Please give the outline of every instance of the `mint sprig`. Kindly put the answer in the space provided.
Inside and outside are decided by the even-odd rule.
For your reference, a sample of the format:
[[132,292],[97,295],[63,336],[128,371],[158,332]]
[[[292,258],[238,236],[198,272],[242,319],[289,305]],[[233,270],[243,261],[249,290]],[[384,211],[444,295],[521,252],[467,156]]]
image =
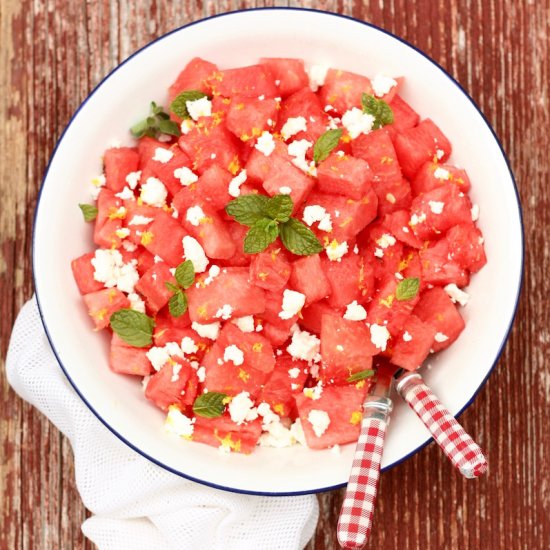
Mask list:
[[194,101],[208,96],[204,92],[197,90],[187,90],[180,93],[172,102],[170,106],[170,110],[179,117],[183,119],[187,119],[191,118],[187,106],[187,101]]
[[195,273],[193,264],[190,260],[186,260],[178,265],[174,274],[177,284],[174,284],[168,281],[165,282],[165,287],[173,293],[168,302],[170,314],[174,317],[180,317],[187,311],[188,305],[188,300],[184,291],[193,285],[195,278]]
[[256,194],[251,194],[238,197],[227,204],[224,210],[238,222],[250,228],[244,239],[244,252],[250,254],[262,252],[279,237],[286,248],[291,252],[297,255],[312,255],[322,251],[323,247],[313,232],[297,219],[290,217],[294,206],[292,199],[289,195],[278,194],[270,198],[264,195]]
[[329,130],[322,134],[316,141],[314,145],[313,156],[314,162],[318,164],[326,159],[338,144],[343,132],[341,128]]
[[137,123],[130,128],[130,131],[134,137],[138,139],[145,136],[157,138],[159,134],[165,134],[175,136],[180,136],[181,132],[177,123],[170,119],[169,113],[164,112],[163,108],[154,102],[151,102],[150,109],[150,115]]
[[362,95],[362,106],[363,112],[369,114],[374,117],[373,129],[378,129],[386,125],[393,123],[394,119],[394,115],[390,106],[383,99],[378,99],[372,95],[364,93]]
[[420,280],[417,276],[413,278],[406,278],[399,282],[396,289],[396,296],[397,300],[402,301],[408,300],[414,298],[418,293],[420,285]]
[[113,331],[124,341],[134,347],[149,347],[152,343],[152,338],[155,321],[145,314],[132,309],[123,308],[113,313],[110,318],[110,325]]
[[224,393],[211,391],[200,395],[196,398],[193,407],[193,412],[197,415],[207,418],[216,418],[221,416],[225,409],[228,396]]
[[351,376],[347,378],[347,382],[357,382],[371,377],[375,374],[374,370],[367,369],[355,373],[351,375]]
[[98,212],[98,211],[97,207],[91,204],[88,204],[82,203],[78,205],[82,212],[85,222],[90,222],[95,220],[97,216]]

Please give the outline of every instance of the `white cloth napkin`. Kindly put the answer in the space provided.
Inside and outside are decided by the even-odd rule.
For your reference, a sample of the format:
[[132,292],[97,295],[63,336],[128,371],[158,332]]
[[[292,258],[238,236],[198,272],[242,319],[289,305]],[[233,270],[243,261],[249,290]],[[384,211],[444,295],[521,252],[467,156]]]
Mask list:
[[101,550],[211,549],[236,550],[302,549],[313,535],[318,515],[318,504],[314,495],[291,497],[264,497],[235,494],[214,489],[189,481],[162,469],[136,453],[115,437],[89,410],[74,391],[56,361],[42,326],[36,302],[34,298],[22,308],[15,324],[8,353],[6,368],[9,382],[21,397],[35,406],[53,422],[70,440],[74,454],[77,486],[84,504],[94,515],[83,523],[82,530]]

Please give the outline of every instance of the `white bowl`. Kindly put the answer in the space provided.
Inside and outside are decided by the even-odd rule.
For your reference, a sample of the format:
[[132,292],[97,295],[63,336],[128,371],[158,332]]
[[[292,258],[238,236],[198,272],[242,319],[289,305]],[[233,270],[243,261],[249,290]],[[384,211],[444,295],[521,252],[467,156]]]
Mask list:
[[[75,114],[57,144],[41,188],[34,227],[33,258],[35,284],[43,322],[55,354],[72,385],[93,412],[114,434],[142,455],[170,471],[196,481],[232,491],[277,495],[307,493],[336,488],[347,482],[355,445],[345,445],[339,457],[328,451],[314,451],[298,446],[282,449],[260,448],[250,456],[234,454],[223,456],[214,448],[173,438],[163,431],[163,414],[145,401],[139,382],[113,373],[107,368],[108,335],[94,333],[71,273],[70,260],[93,248],[90,227],[83,223],[77,203],[89,201],[88,181],[101,170],[100,156],[111,141],[131,142],[127,129],[145,113],[151,100],[167,102],[166,89],[189,59],[198,55],[226,68],[255,63],[260,56],[301,57],[309,63],[321,63],[372,76],[378,73],[407,77],[402,96],[424,117],[431,117],[451,140],[454,150],[450,161],[466,168],[473,184],[472,200],[480,205],[480,225],[485,237],[488,265],[471,280],[469,304],[461,311],[468,325],[456,344],[430,361],[423,371],[424,378],[454,415],[465,409],[483,384],[499,356],[513,320],[521,283],[523,247],[520,206],[513,177],[503,152],[488,122],[455,80],[420,51],[383,30],[349,18],[311,10],[267,9],[231,13],[197,22],[171,32],[143,48],[117,67],[90,95]],[[430,440],[427,431],[409,408],[397,400],[384,451],[383,465],[386,469],[412,455]]]

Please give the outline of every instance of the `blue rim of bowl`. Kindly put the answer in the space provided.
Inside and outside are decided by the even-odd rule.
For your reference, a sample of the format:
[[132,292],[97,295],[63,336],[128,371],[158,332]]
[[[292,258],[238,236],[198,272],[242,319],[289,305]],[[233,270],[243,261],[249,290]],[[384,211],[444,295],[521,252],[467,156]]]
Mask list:
[[[516,316],[523,283],[524,269],[524,231],[523,216],[517,184],[505,152],[493,128],[479,107],[457,80],[453,77],[440,65],[420,49],[396,35],[376,25],[346,15],[309,8],[287,7],[267,7],[238,10],[214,15],[181,26],[155,39],[133,53],[105,76],[94,88],[74,113],[58,139],[47,166],[38,194],[33,223],[32,248],[33,266],[33,281],[36,290],[36,278],[34,266],[35,233],[36,223],[42,192],[54,157],[67,131],[80,111],[107,79],[131,59],[150,46],[183,29],[209,20],[247,12],[274,11],[288,11],[309,12],[342,18],[374,29],[395,39],[420,54],[436,67],[460,90],[476,109],[490,131],[501,152],[509,172],[514,187],[521,229],[521,272],[515,300],[514,310],[510,322],[492,365],[471,398],[454,417],[459,417],[472,403],[489,378],[503,352]],[[204,480],[196,478],[174,469],[153,458],[135,446],[109,425],[90,404],[78,388],[61,361],[47,327],[40,303],[38,292],[36,292],[37,301],[40,317],[53,352],[62,370],[75,391],[90,410],[108,430],[134,451],[163,469],[184,478],[214,488],[235,493],[262,496],[295,496],[320,493],[345,487],[346,483],[309,490],[290,492],[271,492],[246,490],[223,486]],[[387,471],[408,459],[428,445],[433,440],[429,438],[402,458],[383,468],[382,472]]]

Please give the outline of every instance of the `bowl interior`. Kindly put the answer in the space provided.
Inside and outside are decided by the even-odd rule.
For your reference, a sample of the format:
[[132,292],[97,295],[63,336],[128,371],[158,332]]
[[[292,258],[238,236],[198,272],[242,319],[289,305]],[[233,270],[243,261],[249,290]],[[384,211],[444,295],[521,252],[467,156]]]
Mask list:
[[[127,129],[145,114],[150,101],[167,102],[166,89],[189,59],[198,55],[226,68],[254,64],[260,56],[301,57],[308,63],[321,63],[372,76],[378,73],[407,77],[402,96],[424,117],[431,117],[454,144],[451,162],[466,168],[473,184],[472,200],[480,205],[480,225],[485,237],[488,265],[473,279],[468,291],[472,298],[462,312],[468,325],[458,341],[448,350],[429,360],[423,370],[426,380],[454,415],[466,407],[489,373],[505,341],[516,306],[521,277],[522,255],[521,220],[516,190],[506,160],[492,132],[472,102],[443,70],[411,47],[379,29],[334,14],[292,10],[261,10],[227,14],[187,26],[159,39],[124,62],[85,101],[62,136],[45,177],[36,214],[33,249],[35,284],[44,323],[57,356],[74,386],[96,414],[122,439],[160,465],[191,478],[230,490],[261,493],[282,494],[317,491],[347,482],[354,445],[343,446],[340,456],[327,451],[311,451],[299,446],[283,449],[260,448],[252,456],[222,455],[215,449],[171,437],[163,432],[163,415],[143,398],[140,382],[113,373],[107,368],[108,335],[93,332],[70,270],[70,260],[93,249],[90,226],[84,225],[77,203],[89,201],[89,180],[100,172],[102,151],[113,141],[132,143]],[[387,467],[406,457],[428,440],[428,433],[411,411],[397,400],[384,452],[383,467]]]

